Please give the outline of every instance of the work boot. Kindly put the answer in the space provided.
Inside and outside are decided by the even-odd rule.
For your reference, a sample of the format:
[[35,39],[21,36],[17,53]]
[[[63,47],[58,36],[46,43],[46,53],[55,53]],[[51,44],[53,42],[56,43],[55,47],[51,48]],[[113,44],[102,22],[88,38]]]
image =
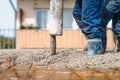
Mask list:
[[88,46],[87,44],[88,50],[88,55],[94,55],[103,54],[102,41],[101,39],[89,39],[88,42]]

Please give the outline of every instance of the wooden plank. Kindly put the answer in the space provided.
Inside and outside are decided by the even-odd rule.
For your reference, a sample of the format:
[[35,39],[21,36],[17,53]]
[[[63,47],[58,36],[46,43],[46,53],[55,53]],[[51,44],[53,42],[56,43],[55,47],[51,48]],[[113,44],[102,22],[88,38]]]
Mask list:
[[93,68],[89,68],[85,70],[78,69],[74,68],[59,68],[44,66],[37,66],[29,65],[25,66],[17,65],[7,70],[2,73],[0,73],[0,80],[120,80],[120,68],[113,68],[106,70]]

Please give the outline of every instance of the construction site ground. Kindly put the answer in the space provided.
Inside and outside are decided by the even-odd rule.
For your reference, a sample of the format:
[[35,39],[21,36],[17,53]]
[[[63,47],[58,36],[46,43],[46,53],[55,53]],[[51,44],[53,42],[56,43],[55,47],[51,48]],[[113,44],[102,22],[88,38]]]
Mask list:
[[57,49],[57,54],[55,55],[50,55],[50,53],[48,49],[19,49],[17,50],[0,50],[0,80],[120,80],[120,53],[114,53],[110,50],[107,50],[107,52],[105,54],[93,56],[89,56],[88,57],[87,52],[83,52],[82,50],[78,49]]

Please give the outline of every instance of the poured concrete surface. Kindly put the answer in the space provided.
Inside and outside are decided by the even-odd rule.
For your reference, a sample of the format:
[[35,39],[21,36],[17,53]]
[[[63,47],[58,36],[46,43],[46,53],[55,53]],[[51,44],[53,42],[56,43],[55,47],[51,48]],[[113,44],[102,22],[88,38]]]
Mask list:
[[53,56],[51,56],[48,49],[19,49],[17,50],[0,50],[0,57],[5,57],[7,56],[11,58],[14,63],[15,64],[26,65],[31,64],[41,66],[50,66],[63,67],[67,66],[79,68],[94,67],[100,68],[104,68],[107,69],[105,68],[116,67],[120,67],[120,53],[114,53],[110,50],[106,50],[108,51],[106,53],[102,55],[90,56],[87,55],[87,52],[83,52],[82,50],[76,49],[59,49],[57,50],[57,54]]

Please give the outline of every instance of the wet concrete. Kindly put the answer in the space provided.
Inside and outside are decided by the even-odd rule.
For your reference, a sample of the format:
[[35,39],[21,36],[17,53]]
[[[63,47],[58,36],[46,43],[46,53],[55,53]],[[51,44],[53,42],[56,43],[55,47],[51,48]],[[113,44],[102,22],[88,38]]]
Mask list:
[[41,66],[50,66],[63,67],[67,66],[79,68],[94,67],[99,68],[103,68],[107,69],[105,68],[116,67],[120,67],[120,53],[114,53],[110,50],[106,50],[108,51],[106,53],[102,55],[90,56],[87,55],[87,52],[83,52],[82,50],[78,49],[59,49],[57,50],[57,54],[51,56],[49,50],[47,49],[19,49],[17,50],[0,50],[0,57],[4,57],[9,56],[12,60],[13,62],[14,60],[14,64],[18,64],[25,65],[31,64]]

